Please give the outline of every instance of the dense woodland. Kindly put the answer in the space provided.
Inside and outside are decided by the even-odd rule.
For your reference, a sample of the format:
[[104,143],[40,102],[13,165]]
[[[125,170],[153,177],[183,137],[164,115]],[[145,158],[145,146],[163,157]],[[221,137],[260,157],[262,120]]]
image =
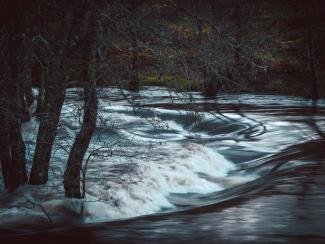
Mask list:
[[[2,174],[5,187],[10,193],[23,184],[39,185],[47,183],[50,158],[66,90],[70,87],[82,87],[84,91],[84,109],[82,126],[76,137],[67,160],[63,181],[66,197],[73,198],[84,197],[80,184],[82,172],[81,164],[96,126],[98,101],[97,96],[97,87],[114,86],[136,91],[145,85],[167,86],[177,90],[187,91],[198,90],[209,96],[230,92],[276,93],[304,96],[316,101],[325,95],[324,71],[325,65],[325,0],[288,0],[284,1],[266,0],[226,0],[195,1],[189,0],[171,1],[167,0],[129,1],[81,0],[77,1],[49,0],[3,0],[0,4],[0,41],[1,45],[0,54],[1,63],[0,70],[0,155]],[[25,146],[21,133],[21,125],[32,117],[37,117],[40,123],[31,171],[27,173],[26,166]],[[36,100],[38,109],[32,115],[28,108]],[[38,97],[33,97],[32,87],[38,87]]]

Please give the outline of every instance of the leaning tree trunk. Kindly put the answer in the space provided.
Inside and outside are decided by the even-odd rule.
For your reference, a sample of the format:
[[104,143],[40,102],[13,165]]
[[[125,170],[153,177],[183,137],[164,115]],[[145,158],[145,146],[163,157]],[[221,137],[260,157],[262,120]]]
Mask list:
[[85,154],[88,148],[91,138],[96,127],[97,113],[98,102],[97,99],[96,86],[95,82],[89,82],[84,89],[84,110],[83,123],[81,129],[78,133],[75,140],[71,150],[64,175],[64,182],[65,196],[69,198],[80,198],[85,195],[81,194],[80,187],[80,174],[82,170],[82,162]]
[[48,172],[52,149],[53,145],[57,132],[57,128],[60,117],[61,111],[65,97],[65,86],[64,77],[61,75],[57,75],[61,72],[57,63],[61,63],[58,60],[56,64],[54,59],[51,65],[50,73],[51,72],[50,80],[46,82],[48,82],[45,87],[44,104],[44,113],[40,117],[40,122],[37,139],[32,168],[29,183],[35,185],[46,184],[48,179]]
[[10,163],[9,170],[8,191],[10,192],[14,190],[21,185],[24,185],[28,179],[26,170],[25,149],[25,145],[21,133],[21,124],[18,118],[13,118],[10,124],[10,149],[9,147],[10,153],[10,158],[11,162]]
[[0,133],[0,158],[3,178],[5,187],[10,192],[11,192],[21,185],[23,185],[27,182],[27,178],[25,154],[25,145],[21,133],[22,113],[23,109],[22,99],[20,98],[21,92],[19,91],[22,87],[18,81],[14,81],[1,84],[2,94],[0,104],[0,120],[1,124]]
[[0,156],[2,171],[3,178],[5,187],[10,192],[11,192],[21,185],[24,185],[27,181],[27,177],[25,155],[25,146],[21,134],[21,124],[20,119],[15,117],[14,113],[11,111],[7,115],[5,119],[8,123],[3,124],[0,134]]

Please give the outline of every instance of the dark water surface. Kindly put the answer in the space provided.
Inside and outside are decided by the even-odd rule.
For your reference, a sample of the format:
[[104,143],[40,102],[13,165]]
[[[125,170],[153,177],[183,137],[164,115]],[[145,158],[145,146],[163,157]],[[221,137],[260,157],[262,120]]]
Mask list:
[[[195,174],[209,183],[205,186],[197,189],[191,185],[176,185],[167,195],[168,202],[174,206],[151,213],[148,207],[148,213],[123,218],[119,216],[114,220],[87,221],[72,225],[61,223],[57,226],[41,230],[37,227],[28,229],[8,226],[2,226],[0,232],[0,243],[107,243],[276,243],[325,243],[325,102],[321,100],[316,108],[309,100],[294,97],[265,95],[223,95],[216,98],[204,98],[198,93],[192,94],[194,100],[190,102],[179,94],[171,94],[163,88],[149,88],[141,92],[142,97],[136,100],[136,107],[141,109],[142,117],[154,116],[163,121],[172,121],[167,129],[162,127],[159,132],[160,139],[167,145],[158,154],[157,159],[172,152],[172,145],[181,145],[187,148],[192,145],[189,151],[193,151],[198,145],[202,146],[199,157],[196,151],[190,158],[218,155],[235,166],[221,175],[209,174],[209,170],[197,169]],[[102,93],[102,100],[110,99],[114,112],[120,115],[133,116],[131,110],[124,110],[128,105],[118,96]],[[128,123],[128,128],[133,128],[132,133],[142,138],[153,132],[148,129],[144,131],[139,120]],[[154,202],[151,192],[147,198]],[[120,174],[116,167],[114,173]],[[213,190],[215,186],[221,187],[217,190]],[[215,151],[205,151],[207,148]],[[204,162],[197,159],[197,163]]]

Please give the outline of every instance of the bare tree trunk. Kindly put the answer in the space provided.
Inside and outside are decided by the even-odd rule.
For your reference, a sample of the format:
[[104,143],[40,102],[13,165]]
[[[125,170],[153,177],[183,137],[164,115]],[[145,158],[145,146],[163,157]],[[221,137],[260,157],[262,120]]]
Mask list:
[[235,2],[234,13],[235,31],[235,50],[234,48],[235,54],[235,65],[237,69],[240,69],[240,65],[241,65],[240,61],[241,55],[241,9],[240,2],[238,1]]
[[48,83],[45,85],[45,89],[44,104],[41,106],[44,106],[44,112],[41,116],[36,145],[31,173],[29,183],[35,185],[43,184],[47,183],[48,177],[48,171],[51,155],[51,153],[56,134],[57,134],[57,128],[65,96],[65,83],[63,75],[59,75],[61,72],[59,66],[60,61],[52,60],[50,72],[51,72]]
[[210,77],[208,77],[208,71],[207,73],[208,67],[207,56],[208,56],[206,40],[204,38],[203,28],[203,24],[202,21],[197,19],[196,21],[197,23],[198,38],[199,48],[200,58],[199,67],[200,65],[199,69],[201,72],[204,80],[205,80]]
[[22,91],[23,85],[20,74],[22,69],[21,64],[21,60],[22,56],[19,52],[22,46],[21,35],[23,28],[23,23],[21,22],[19,8],[18,10],[11,6],[8,6],[7,10],[1,11],[0,16],[1,24],[3,19],[9,22],[8,26],[0,29],[3,31],[1,38],[1,45],[3,49],[0,58],[5,61],[1,68],[0,81],[0,120],[1,124],[0,133],[0,158],[5,187],[11,192],[21,185],[25,184],[27,180],[25,153],[25,146],[21,134],[21,124],[23,117],[23,112],[25,108],[23,101]]
[[10,125],[10,158],[11,160],[9,168],[9,172],[8,191],[10,192],[14,190],[21,185],[24,185],[28,179],[26,170],[25,149],[25,145],[22,138],[21,131],[21,124],[19,119],[13,118]]
[[9,140],[10,142],[9,129],[9,115],[10,113],[8,100],[6,98],[6,92],[4,87],[8,85],[3,82],[1,82],[1,86],[0,93],[1,97],[0,100],[0,121],[1,125],[0,130],[0,157],[2,172],[3,179],[5,188],[8,189],[10,178],[9,179],[10,173],[10,166],[11,164],[9,151],[10,153],[10,147]]
[[96,84],[93,80],[84,88],[84,110],[83,123],[81,129],[77,135],[69,156],[65,173],[64,174],[64,180],[65,196],[71,198],[80,198],[82,197],[80,189],[80,174],[82,170],[82,162],[85,154],[88,148],[91,138],[96,127],[97,115],[97,109],[98,103],[97,99]]
[[[140,88],[139,81],[138,71],[139,69],[139,51],[140,53],[138,42],[138,38],[139,32],[137,28],[138,27],[129,27],[129,33],[131,38],[132,56],[132,62],[130,66],[130,72],[128,88],[132,91],[139,91],[139,86]],[[129,1],[129,4],[127,8],[132,14],[137,14],[137,10],[141,5],[141,1],[135,1]]]
[[139,78],[138,74],[139,58],[139,50],[137,40],[137,35],[136,31],[131,31],[132,39],[132,57],[131,74],[129,88],[132,91],[138,91],[139,89]]
[[[98,36],[98,32],[93,28],[88,28],[94,26],[94,16],[88,14],[84,19],[84,26],[82,27],[82,31],[85,35],[83,41],[83,50],[82,57],[84,64],[88,64],[83,69],[82,78],[85,82],[83,96],[84,94],[84,107],[83,122],[80,130],[77,134],[73,145],[70,152],[64,176],[64,181],[65,197],[72,198],[81,198],[85,196],[85,188],[83,184],[83,192],[81,195],[80,186],[80,174],[83,173],[83,180],[85,185],[85,170],[82,164],[83,160],[93,134],[96,127],[98,102],[96,83],[96,70],[97,66],[96,61],[98,51],[96,43]],[[92,76],[90,72],[95,72]]]
[[[9,139],[7,134],[3,132],[3,129],[0,129],[0,137],[1,135],[0,144],[0,157],[2,173],[2,176],[5,189],[8,189],[10,178],[9,179],[10,171],[10,159],[8,154],[9,150],[7,142],[8,140]],[[1,121],[3,120],[1,117]]]
[[0,157],[5,187],[11,192],[21,185],[24,185],[27,181],[27,177],[25,155],[25,146],[21,136],[21,125],[19,119],[12,117],[15,115],[11,114],[8,122],[11,123],[7,127],[5,132],[1,131],[0,136],[1,134],[0,145],[1,146],[0,153]]
[[23,75],[24,87],[23,92],[24,90],[24,95],[27,107],[31,106],[32,102],[33,104],[34,98],[32,92],[32,83],[31,85],[32,79],[32,72],[31,74],[32,66],[32,47],[29,40],[25,37],[24,44],[24,55],[25,53],[24,62]]
[[0,102],[1,112],[0,119],[1,123],[0,136],[0,157],[3,177],[5,186],[8,190],[10,192],[14,190],[21,185],[24,185],[27,181],[27,177],[25,155],[25,145],[22,138],[21,132],[22,110],[21,98],[19,97],[21,94],[19,90],[21,86],[15,81],[6,83],[6,88],[2,87],[4,93]]
[[20,122],[24,123],[30,120],[30,113],[28,107],[32,104],[33,100],[33,97],[31,87],[31,64],[32,60],[31,45],[30,47],[29,42],[27,39],[26,34],[24,34],[22,39],[22,46],[20,51],[22,56],[19,61],[19,66],[21,66],[21,70],[19,70],[19,74],[17,75],[18,79],[19,85],[20,86],[18,92],[19,103],[21,107],[21,111],[22,121]]

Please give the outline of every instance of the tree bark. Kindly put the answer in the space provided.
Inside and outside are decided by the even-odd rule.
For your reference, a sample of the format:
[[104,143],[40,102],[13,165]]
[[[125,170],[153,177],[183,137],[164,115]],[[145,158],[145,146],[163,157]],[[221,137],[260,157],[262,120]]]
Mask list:
[[[84,194],[82,196],[80,189],[80,174],[82,170],[82,162],[85,154],[88,148],[91,138],[96,127],[97,115],[97,109],[98,103],[97,98],[96,85],[93,81],[88,83],[84,89],[84,110],[83,123],[81,129],[77,135],[70,153],[66,168],[64,175],[64,182],[65,196],[69,198],[81,198]],[[85,176],[85,172],[83,172],[83,177]]]
[[[29,183],[33,185],[46,184],[48,179],[48,172],[52,149],[53,145],[57,132],[57,128],[60,117],[62,107],[64,102],[65,96],[65,86],[64,77],[58,76],[57,78],[57,74],[60,74],[60,70],[58,70],[58,65],[54,65],[57,67],[51,67],[52,76],[50,80],[50,84],[45,85],[44,112],[40,117],[40,122],[37,139],[32,168]],[[54,79],[58,79],[55,82]]]
[[131,74],[130,78],[129,89],[132,91],[138,91],[139,89],[139,78],[138,74],[139,62],[139,48],[137,42],[137,36],[136,29],[135,31],[131,31],[132,39],[132,57]]
[[[66,67],[70,57],[68,54],[72,44],[71,44],[73,36],[75,30],[78,30],[76,18],[75,20],[72,7],[68,4],[66,9],[62,12],[62,16],[58,16],[57,13],[53,16],[53,30],[56,35],[46,35],[47,42],[46,46],[43,50],[42,58],[44,63],[42,68],[44,77],[43,81],[44,89],[44,95],[40,87],[40,92],[39,107],[41,111],[40,118],[40,123],[37,138],[29,184],[35,185],[46,184],[48,180],[48,172],[53,144],[57,133],[57,129],[65,96],[67,77]],[[63,21],[58,18],[63,17]]]
[[25,55],[24,62],[24,70],[23,74],[24,84],[24,95],[27,107],[30,107],[32,104],[34,100],[34,98],[32,92],[32,72],[31,74],[32,66],[32,48],[29,40],[24,40],[24,51]]
[[[2,36],[1,40],[2,52],[3,56],[1,58],[4,62],[1,68],[0,81],[0,120],[1,124],[0,133],[0,158],[4,184],[8,191],[11,192],[21,185],[25,184],[27,181],[25,154],[25,147],[21,133],[21,125],[23,118],[23,114],[25,107],[23,100],[22,93],[23,83],[20,76],[22,70],[21,63],[22,56],[20,52],[22,45],[21,35],[24,30],[24,26],[21,18],[23,7],[21,1],[19,6],[8,5],[6,9],[1,9],[0,15]],[[7,25],[2,26],[2,23],[7,23]]]
[[21,126],[20,119],[15,117],[13,113],[9,112],[8,116],[5,120],[8,122],[5,127],[5,130],[2,129],[0,133],[1,138],[0,143],[1,148],[0,151],[0,156],[2,171],[4,182],[5,187],[9,192],[13,191],[21,185],[24,185],[27,181],[27,177],[25,155],[25,146],[21,134]]
[[5,188],[10,192],[13,191],[21,185],[23,185],[27,182],[27,178],[25,154],[25,145],[21,133],[21,123],[23,119],[23,107],[20,90],[22,86],[18,83],[18,78],[2,86],[1,99],[0,105],[1,109],[0,122],[1,122],[0,137],[0,157],[1,165]]
[[10,113],[8,100],[7,102],[6,98],[5,85],[2,81],[1,84],[1,90],[0,95],[1,93],[0,108],[0,121],[1,125],[0,130],[0,157],[2,173],[4,185],[6,189],[8,189],[10,178],[9,179],[10,171],[10,157],[9,153],[10,149],[9,140],[10,142],[9,129],[9,115]]
[[14,190],[21,185],[24,185],[28,179],[26,170],[25,149],[25,145],[22,138],[21,131],[21,124],[19,119],[13,118],[10,125],[10,157],[11,161],[10,163],[9,170],[8,191],[10,192]]

